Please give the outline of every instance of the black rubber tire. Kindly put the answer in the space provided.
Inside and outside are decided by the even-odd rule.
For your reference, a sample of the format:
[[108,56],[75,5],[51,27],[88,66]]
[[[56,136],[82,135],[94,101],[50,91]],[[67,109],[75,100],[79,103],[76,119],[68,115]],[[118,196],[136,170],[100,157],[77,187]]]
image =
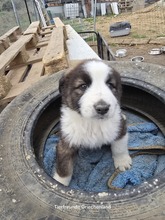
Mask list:
[[[46,78],[30,88],[8,105],[0,115],[0,181],[0,220],[7,220],[64,220],[117,219],[125,220],[142,219],[165,219],[165,170],[155,177],[136,187],[131,188],[130,190],[114,191],[107,193],[88,193],[81,191],[72,190],[59,184],[45,173],[42,167],[42,156],[44,143],[47,136],[50,131],[59,118],[60,98],[58,91],[58,82],[63,72],[62,71]],[[165,119],[164,115],[165,109],[165,68],[158,66],[144,63],[139,64],[128,62],[110,62],[122,75],[123,89],[124,93],[122,102],[124,106],[131,108],[136,108],[136,110],[143,113],[154,120],[165,135]],[[155,79],[159,76],[159,80]]]

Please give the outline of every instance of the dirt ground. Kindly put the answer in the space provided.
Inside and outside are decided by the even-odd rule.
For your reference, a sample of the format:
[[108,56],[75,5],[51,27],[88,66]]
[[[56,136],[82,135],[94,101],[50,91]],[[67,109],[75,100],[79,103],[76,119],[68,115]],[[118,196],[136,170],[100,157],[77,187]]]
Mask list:
[[[165,65],[165,53],[158,55],[150,55],[149,53],[151,49],[156,48],[160,48],[165,46],[165,7],[156,3],[139,11],[130,13],[132,12],[123,13],[115,17],[98,17],[97,20],[96,27],[97,29],[108,43],[114,54],[116,54],[116,50],[124,48],[127,50],[127,56],[123,58],[116,58],[116,60],[131,60],[132,57],[137,56],[144,56],[144,62],[148,62],[161,65]],[[115,38],[110,37],[109,29],[110,25],[114,23],[120,21],[129,21],[131,25],[131,31],[129,35],[120,37],[113,37]]]
[[148,53],[151,49],[155,48],[159,48],[160,46],[161,45],[157,46],[151,44],[149,44],[144,45],[139,45],[131,46],[127,45],[121,46],[122,45],[111,46],[112,51],[116,54],[116,50],[121,49],[123,48],[127,50],[127,55],[125,57],[121,58],[116,57],[116,60],[119,61],[131,61],[132,58],[136,56],[143,56],[144,58],[144,62],[152,63],[161,65],[165,65],[165,53],[163,53],[159,55],[151,55]]

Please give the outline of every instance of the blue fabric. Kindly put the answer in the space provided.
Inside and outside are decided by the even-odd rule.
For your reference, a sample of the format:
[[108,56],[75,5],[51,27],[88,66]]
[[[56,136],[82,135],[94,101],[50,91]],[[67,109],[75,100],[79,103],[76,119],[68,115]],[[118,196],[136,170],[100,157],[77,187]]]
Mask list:
[[[93,192],[97,192],[108,191],[107,182],[109,178],[114,172],[114,166],[109,146],[103,146],[102,149],[90,150],[80,149],[74,168],[73,176],[70,184],[70,188],[75,189],[88,191]],[[133,164],[131,169],[121,173],[117,176],[113,182],[114,186],[122,188],[128,188],[132,186],[140,184],[144,181],[162,171],[165,167],[165,155],[158,156],[156,155],[141,155],[133,158]],[[136,147],[151,146],[158,145],[165,146],[165,139],[164,137],[155,124],[143,118],[133,114],[129,112],[124,112],[127,116],[129,137],[129,147]],[[55,159],[56,145],[58,142],[58,137],[53,134],[48,137],[45,147],[44,156],[44,164],[46,172],[50,175],[54,174],[55,164]]]

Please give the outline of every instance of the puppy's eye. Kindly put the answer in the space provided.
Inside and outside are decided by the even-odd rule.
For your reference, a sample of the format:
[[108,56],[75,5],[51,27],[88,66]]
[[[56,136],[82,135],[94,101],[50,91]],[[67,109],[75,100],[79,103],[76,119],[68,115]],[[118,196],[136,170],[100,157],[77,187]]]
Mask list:
[[107,82],[106,85],[111,89],[116,89],[115,84],[114,84],[111,82]]
[[79,90],[80,89],[83,91],[85,91],[87,88],[88,87],[87,84],[82,84],[79,86]]

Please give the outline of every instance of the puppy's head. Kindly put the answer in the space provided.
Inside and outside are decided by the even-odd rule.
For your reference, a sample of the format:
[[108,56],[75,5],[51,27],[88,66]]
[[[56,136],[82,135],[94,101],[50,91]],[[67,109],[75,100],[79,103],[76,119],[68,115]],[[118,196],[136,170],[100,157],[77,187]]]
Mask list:
[[121,90],[121,82],[120,75],[111,67],[102,61],[98,60],[87,60],[77,66],[66,75],[61,78],[59,88],[60,92],[62,96],[62,103],[68,107],[82,115],[82,117],[89,118],[98,118],[100,119],[113,117],[116,107],[120,104]]

